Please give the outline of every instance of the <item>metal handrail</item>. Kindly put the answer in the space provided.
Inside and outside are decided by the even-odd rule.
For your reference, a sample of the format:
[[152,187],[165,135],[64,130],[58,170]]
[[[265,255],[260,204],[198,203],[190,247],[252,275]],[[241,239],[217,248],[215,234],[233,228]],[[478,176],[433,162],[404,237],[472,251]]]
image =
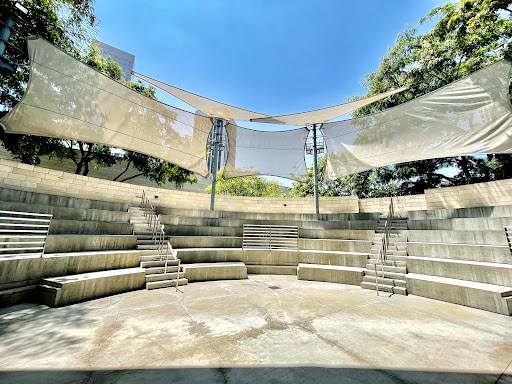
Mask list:
[[379,296],[378,278],[377,267],[380,260],[382,274],[382,278],[385,278],[384,266],[387,256],[387,251],[389,244],[389,237],[391,229],[394,212],[393,201],[391,197],[390,203],[388,207],[388,215],[385,224],[384,232],[381,244],[375,265],[374,267],[375,271],[375,281],[377,296]]
[[[176,282],[176,290],[178,290],[181,261],[177,257],[177,253],[173,250],[169,241],[165,242],[165,233],[164,226],[160,222],[160,215],[157,215],[153,206],[151,205],[149,197],[146,194],[144,189],[142,193],[141,205],[144,212],[144,216],[146,219],[155,245],[158,245],[157,250],[157,254],[159,255],[160,261],[165,261],[164,269],[164,273],[167,273],[169,256],[173,256],[174,260],[178,260],[178,266]],[[169,255],[169,250],[172,253]],[[166,248],[164,254],[164,247]]]

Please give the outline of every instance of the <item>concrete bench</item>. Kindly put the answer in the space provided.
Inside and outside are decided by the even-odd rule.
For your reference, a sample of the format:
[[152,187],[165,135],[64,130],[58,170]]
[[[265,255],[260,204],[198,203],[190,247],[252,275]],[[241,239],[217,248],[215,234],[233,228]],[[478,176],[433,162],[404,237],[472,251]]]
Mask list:
[[439,243],[407,242],[407,253],[411,256],[461,260],[466,260],[499,263],[512,263],[512,257],[510,249],[507,245],[479,245],[457,244]]
[[145,272],[144,268],[133,268],[95,272],[73,275],[49,278],[45,278],[40,288],[40,296],[42,303],[52,307],[57,307],[86,300],[144,288],[146,283]]
[[364,268],[343,266],[312,264],[306,264],[300,263],[298,266],[298,280],[304,280],[328,282],[355,285],[361,285],[364,273]]
[[297,275],[297,266],[293,266],[271,265],[246,265],[248,274],[258,274],[281,275]]
[[230,280],[243,279],[247,278],[247,268],[243,262],[219,262],[217,263],[208,263],[186,264],[182,264],[183,271],[185,272],[186,279],[190,282],[201,281],[224,280]]
[[512,296],[512,287],[508,287],[443,277],[422,275],[421,274],[410,273],[406,275],[406,284],[408,293],[412,295],[416,295],[481,309],[506,315],[512,315],[512,310],[510,299]]
[[410,273],[415,273],[425,275],[430,275],[457,279],[512,287],[512,264],[504,264],[464,260],[442,259],[436,258],[408,256],[406,259],[407,263],[407,268]]
[[136,236],[130,235],[50,235],[47,239],[45,249],[46,253],[76,252],[85,251],[125,250],[134,250],[136,247],[137,240]]

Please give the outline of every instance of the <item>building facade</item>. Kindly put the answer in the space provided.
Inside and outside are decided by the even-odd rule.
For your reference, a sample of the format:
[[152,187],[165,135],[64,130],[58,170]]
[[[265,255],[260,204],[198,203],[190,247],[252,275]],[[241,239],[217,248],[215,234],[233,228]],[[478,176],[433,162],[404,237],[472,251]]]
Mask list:
[[121,66],[123,72],[123,76],[126,81],[131,81],[132,77],[131,73],[134,67],[135,56],[134,55],[102,42],[96,40],[95,43],[100,49],[101,53],[103,57],[111,57],[115,61]]

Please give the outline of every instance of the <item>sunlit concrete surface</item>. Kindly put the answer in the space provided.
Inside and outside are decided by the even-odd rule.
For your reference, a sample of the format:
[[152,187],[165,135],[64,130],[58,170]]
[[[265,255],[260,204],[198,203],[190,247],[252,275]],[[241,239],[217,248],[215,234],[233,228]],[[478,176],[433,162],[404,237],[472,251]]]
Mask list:
[[245,280],[195,283],[180,287],[182,294],[171,288],[149,291],[141,290],[58,308],[35,305],[21,305],[0,310],[0,383],[50,382],[55,383],[171,382],[176,383],[376,383],[512,383],[512,317],[419,297],[395,295],[390,297],[354,286],[296,280],[296,276],[251,275]]

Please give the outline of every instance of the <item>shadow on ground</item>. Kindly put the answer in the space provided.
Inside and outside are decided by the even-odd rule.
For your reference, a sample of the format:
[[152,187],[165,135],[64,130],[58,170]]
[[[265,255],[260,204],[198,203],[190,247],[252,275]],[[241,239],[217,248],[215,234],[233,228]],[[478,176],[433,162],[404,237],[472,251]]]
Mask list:
[[97,370],[89,371],[85,370],[25,371],[0,371],[0,380],[2,384],[50,383],[54,384],[73,383],[92,383],[96,384],[111,383],[150,383],[154,384],[165,383],[178,384],[182,383],[235,384],[290,383],[313,383],[317,384],[330,383],[415,383],[419,384],[430,383],[434,384],[441,383],[467,383],[512,384],[512,375],[487,374],[466,372],[444,372],[342,368],[302,367],[254,367],[252,368],[185,368],[163,369],[119,370]]

